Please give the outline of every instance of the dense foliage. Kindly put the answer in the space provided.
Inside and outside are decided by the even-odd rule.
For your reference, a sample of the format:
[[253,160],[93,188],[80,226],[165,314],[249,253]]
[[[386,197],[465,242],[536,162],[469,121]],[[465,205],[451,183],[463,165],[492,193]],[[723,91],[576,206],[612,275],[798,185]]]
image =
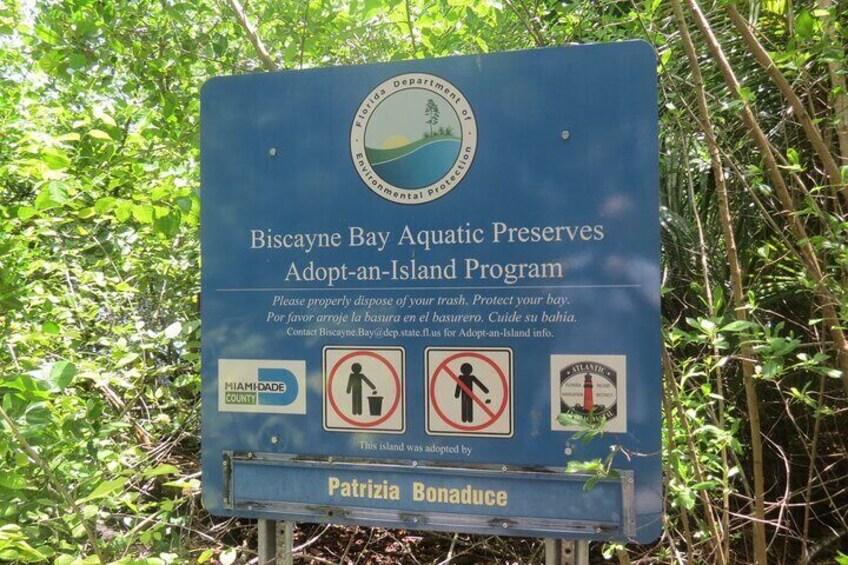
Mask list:
[[[640,1],[460,0],[255,0],[244,6],[235,1],[4,0],[0,8],[0,430],[0,561],[58,563],[232,561],[252,557],[245,523],[211,520],[199,506],[198,432],[199,264],[198,91],[204,79],[215,75],[527,48],[643,37],[657,48],[660,77],[664,278],[667,521],[664,537],[651,547],[603,548],[618,561],[709,563],[848,562],[848,401],[848,346],[845,338],[848,262],[848,93],[845,88],[848,8],[844,0],[767,0],[699,5],[697,0]],[[323,536],[299,551],[338,561],[413,561],[419,537],[402,534],[316,529]],[[539,544],[433,535],[424,559],[540,561]]]

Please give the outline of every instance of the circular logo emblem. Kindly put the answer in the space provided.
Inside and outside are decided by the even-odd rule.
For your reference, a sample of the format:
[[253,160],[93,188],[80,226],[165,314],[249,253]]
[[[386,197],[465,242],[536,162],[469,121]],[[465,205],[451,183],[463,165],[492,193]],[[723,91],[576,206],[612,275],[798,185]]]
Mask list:
[[437,76],[423,73],[408,73],[393,77],[374,88],[360,105],[354,118],[350,137],[351,155],[358,174],[369,189],[383,198],[399,204],[423,204],[442,197],[458,185],[467,173],[475,155],[477,139],[476,123],[472,109],[465,97],[453,84]]
[[618,413],[617,382],[617,374],[613,369],[601,363],[588,361],[571,364],[560,371],[560,395],[561,411],[585,417],[603,417],[608,420],[614,418]]

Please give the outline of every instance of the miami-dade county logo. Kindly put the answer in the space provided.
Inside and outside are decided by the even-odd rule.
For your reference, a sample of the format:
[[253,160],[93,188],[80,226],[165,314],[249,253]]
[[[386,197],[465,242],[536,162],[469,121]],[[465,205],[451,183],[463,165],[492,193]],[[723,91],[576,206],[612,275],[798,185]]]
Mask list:
[[218,359],[218,390],[219,394],[218,407],[221,412],[253,412],[305,414],[305,361],[254,360]]
[[615,370],[601,363],[590,361],[585,361],[572,364],[563,368],[560,372],[560,412],[573,414],[583,417],[591,416],[600,419],[611,420],[615,418],[618,413],[617,374]]
[[350,138],[351,154],[356,171],[370,190],[387,200],[401,204],[423,204],[442,197],[456,187],[467,173],[475,155],[477,140],[476,123],[472,109],[465,97],[453,84],[435,75],[423,73],[406,73],[384,81],[371,91],[358,108],[354,118]]

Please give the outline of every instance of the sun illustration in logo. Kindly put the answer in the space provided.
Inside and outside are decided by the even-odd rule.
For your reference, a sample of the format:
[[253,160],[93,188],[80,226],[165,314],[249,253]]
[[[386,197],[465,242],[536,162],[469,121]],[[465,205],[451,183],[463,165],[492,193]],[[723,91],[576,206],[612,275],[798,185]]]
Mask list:
[[404,204],[420,204],[435,200],[453,189],[467,173],[476,149],[476,124],[470,105],[457,88],[445,80],[430,74],[410,73],[387,80],[374,89],[360,106],[351,129],[351,152],[358,174],[371,190],[387,200]]
[[399,135],[395,134],[390,136],[386,138],[382,145],[382,149],[394,149],[406,146],[412,142],[407,137],[403,135]]

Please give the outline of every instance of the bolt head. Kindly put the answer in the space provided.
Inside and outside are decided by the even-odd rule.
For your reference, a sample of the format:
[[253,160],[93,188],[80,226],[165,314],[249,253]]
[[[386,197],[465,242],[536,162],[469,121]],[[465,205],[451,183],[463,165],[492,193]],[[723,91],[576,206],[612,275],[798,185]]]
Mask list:
[[279,439],[277,435],[271,437],[271,443],[276,445],[277,444],[279,443]]
[[507,528],[509,527],[509,523],[507,522],[503,522],[502,526],[504,527],[502,528]]
[[273,157],[277,155],[277,149],[273,147],[269,149],[269,156]]
[[570,137],[570,132],[567,130],[563,130],[561,134],[561,137],[563,141],[567,141]]

